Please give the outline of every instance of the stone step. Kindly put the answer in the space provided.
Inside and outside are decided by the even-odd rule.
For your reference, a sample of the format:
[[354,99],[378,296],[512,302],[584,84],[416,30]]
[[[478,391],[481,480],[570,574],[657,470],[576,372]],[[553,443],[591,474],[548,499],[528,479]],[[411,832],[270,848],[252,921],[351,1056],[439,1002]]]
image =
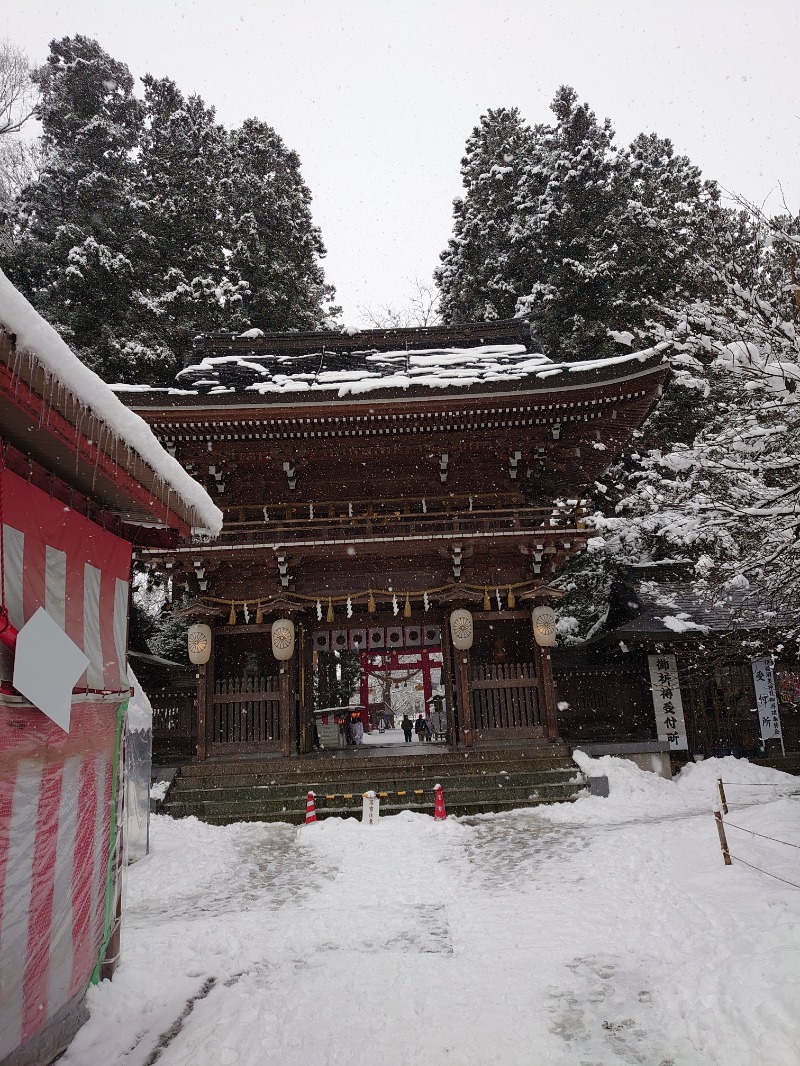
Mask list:
[[[274,796],[268,793],[258,800],[242,799],[195,801],[171,801],[164,805],[164,812],[176,817],[194,816],[205,821],[224,819],[229,822],[255,819],[272,815],[306,815],[304,798]],[[446,806],[450,809],[492,810],[499,803],[506,809],[538,802],[556,802],[571,798],[581,790],[576,781],[547,784],[532,784],[514,787],[495,786],[481,789],[473,788],[457,789],[444,794]],[[316,807],[318,815],[360,815],[362,807],[361,793],[353,793],[351,803],[339,797],[327,802],[324,796],[317,797]],[[422,797],[409,790],[406,796],[392,795],[386,803],[385,814],[407,809],[434,810],[434,795],[431,789]]]
[[450,781],[469,776],[482,777],[506,774],[574,773],[578,770],[571,760],[559,760],[543,764],[515,761],[493,766],[454,764],[405,767],[391,766],[387,767],[359,766],[334,772],[328,771],[314,772],[313,768],[305,775],[265,773],[251,774],[222,774],[197,777],[180,775],[176,777],[172,790],[182,793],[199,789],[273,787],[324,789],[335,792],[337,784],[346,784],[353,787],[376,788],[383,782],[390,782],[418,780]]
[[180,776],[198,777],[232,773],[243,775],[273,771],[275,774],[306,775],[311,768],[317,772],[342,769],[368,763],[372,767],[394,767],[433,763],[445,765],[455,762],[475,764],[496,764],[511,760],[530,762],[542,761],[547,762],[569,759],[571,753],[565,745],[542,745],[487,747],[441,752],[434,746],[427,748],[424,752],[399,755],[373,755],[369,749],[344,751],[340,754],[287,759],[279,756],[270,756],[218,759],[180,766]]
[[211,779],[216,783],[176,780],[169,794],[169,802],[195,802],[219,799],[256,800],[267,795],[278,795],[287,799],[305,799],[307,791],[313,791],[319,795],[347,792],[361,794],[366,791],[385,792],[420,789],[429,790],[437,783],[441,783],[447,790],[486,787],[489,782],[498,787],[507,787],[568,782],[579,775],[578,767],[573,766],[539,771],[486,772],[452,775],[429,775],[414,777],[378,777],[371,775],[363,780],[345,779],[341,781],[273,782],[256,783],[247,777],[241,783],[223,779]]

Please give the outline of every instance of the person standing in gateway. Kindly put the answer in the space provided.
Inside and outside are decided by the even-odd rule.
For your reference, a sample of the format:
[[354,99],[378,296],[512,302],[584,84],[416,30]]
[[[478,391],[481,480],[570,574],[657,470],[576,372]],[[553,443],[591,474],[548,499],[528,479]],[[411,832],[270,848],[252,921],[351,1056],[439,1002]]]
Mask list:
[[404,738],[406,743],[411,743],[412,737],[413,723],[405,713],[401,722],[401,727],[404,733]]

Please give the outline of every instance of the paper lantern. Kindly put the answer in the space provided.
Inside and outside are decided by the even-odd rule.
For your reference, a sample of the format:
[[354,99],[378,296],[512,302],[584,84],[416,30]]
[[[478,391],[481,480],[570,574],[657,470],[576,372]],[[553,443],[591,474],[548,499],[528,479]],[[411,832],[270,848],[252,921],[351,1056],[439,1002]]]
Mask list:
[[191,664],[200,665],[207,664],[210,658],[212,641],[210,628],[207,624],[195,623],[189,627],[187,634],[188,653]]
[[279,661],[287,661],[292,657],[295,645],[295,625],[290,619],[279,619],[272,624],[271,634],[273,655]]
[[537,644],[542,647],[553,647],[556,643],[556,633],[557,617],[553,609],[548,606],[538,606],[533,608],[532,617],[534,636]]
[[472,614],[467,609],[455,609],[450,616],[450,626],[453,645],[458,650],[467,650],[472,647],[474,632]]

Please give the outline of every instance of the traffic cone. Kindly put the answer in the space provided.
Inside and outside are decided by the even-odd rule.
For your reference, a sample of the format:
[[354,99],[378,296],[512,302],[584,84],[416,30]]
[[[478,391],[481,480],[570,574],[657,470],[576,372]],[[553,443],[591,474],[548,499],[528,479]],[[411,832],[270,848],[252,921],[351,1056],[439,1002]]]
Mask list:
[[438,784],[434,786],[435,796],[435,801],[434,820],[445,820],[447,816],[443,797],[442,786]]
[[315,806],[315,794],[312,790],[307,793],[306,815],[305,822],[306,825],[315,824],[317,821]]

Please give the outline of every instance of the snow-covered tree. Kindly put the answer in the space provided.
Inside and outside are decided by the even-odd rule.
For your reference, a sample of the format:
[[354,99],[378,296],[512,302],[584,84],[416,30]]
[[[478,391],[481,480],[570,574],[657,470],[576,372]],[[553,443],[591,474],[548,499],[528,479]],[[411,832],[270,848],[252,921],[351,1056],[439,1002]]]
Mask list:
[[434,276],[440,291],[440,310],[445,322],[451,322],[514,317],[518,299],[530,292],[526,267],[516,256],[513,238],[517,215],[516,196],[523,171],[533,151],[537,136],[523,121],[517,109],[500,108],[486,112],[468,140],[460,168],[465,194],[454,202],[454,230]]
[[144,77],[144,100],[136,99],[129,69],[106,54],[97,42],[78,36],[52,42],[50,58],[34,78],[41,90],[42,162],[30,181],[15,183],[12,206],[0,220],[0,263],[18,287],[63,334],[85,361],[109,381],[168,383],[196,333],[258,326],[264,329],[308,329],[323,325],[337,312],[320,263],[325,250],[310,213],[310,194],[300,175],[299,161],[269,126],[253,118],[232,134],[217,122],[214,109],[197,96],[185,97],[170,78]]
[[130,254],[136,219],[133,204],[134,172],[132,153],[139,141],[143,115],[142,104],[133,96],[133,78],[125,65],[115,61],[93,40],[78,36],[52,42],[47,63],[34,76],[41,93],[37,112],[42,124],[42,165],[37,179],[25,186],[10,216],[15,239],[3,253],[3,268],[91,367],[111,374],[128,363],[126,348],[131,332],[129,297],[133,270]]
[[311,194],[301,175],[299,155],[287,148],[273,128],[258,119],[249,119],[230,133],[229,172],[221,187],[223,195],[224,240],[229,270],[247,286],[242,299],[241,315],[245,324],[267,330],[317,329],[329,324],[339,310],[331,305],[334,290],[326,283],[321,263],[325,250],[319,229],[314,225],[310,211]]

